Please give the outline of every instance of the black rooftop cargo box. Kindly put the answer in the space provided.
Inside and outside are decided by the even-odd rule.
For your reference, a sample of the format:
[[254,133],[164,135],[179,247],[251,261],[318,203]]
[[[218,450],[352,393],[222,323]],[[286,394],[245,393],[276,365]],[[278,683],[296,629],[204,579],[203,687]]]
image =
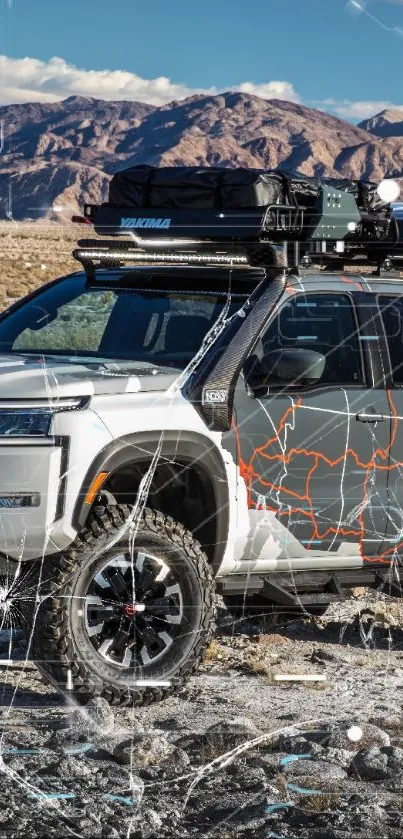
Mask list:
[[235,169],[215,167],[164,167],[158,168],[146,165],[139,165],[120,171],[113,176],[110,185],[108,206],[116,208],[201,209],[220,209],[224,210],[261,208],[276,204],[302,204],[306,207],[314,205],[321,187],[326,186],[353,194],[359,209],[368,212],[380,211],[385,205],[377,195],[377,184],[360,181],[312,178],[293,172],[239,168]]

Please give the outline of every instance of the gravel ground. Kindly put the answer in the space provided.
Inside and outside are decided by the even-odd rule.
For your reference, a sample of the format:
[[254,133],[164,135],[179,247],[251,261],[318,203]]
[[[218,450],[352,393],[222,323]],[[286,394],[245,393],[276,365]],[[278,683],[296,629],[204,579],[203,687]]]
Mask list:
[[[323,618],[277,619],[276,625],[258,614],[236,620],[221,604],[218,631],[202,669],[178,695],[146,709],[112,710],[100,699],[80,709],[44,683],[32,663],[27,661],[24,638],[3,633],[0,637],[1,678],[0,691],[1,740],[0,785],[0,837],[139,837],[215,837],[225,839],[247,836],[316,839],[403,837],[403,609],[399,602],[358,594],[356,598],[329,610]],[[281,680],[281,676],[306,677],[299,681]]]

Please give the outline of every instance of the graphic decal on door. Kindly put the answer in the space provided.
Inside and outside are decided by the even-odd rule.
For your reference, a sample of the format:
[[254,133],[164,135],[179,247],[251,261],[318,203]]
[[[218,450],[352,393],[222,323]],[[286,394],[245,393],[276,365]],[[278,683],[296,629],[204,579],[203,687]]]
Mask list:
[[[240,476],[245,481],[251,525],[258,526],[269,512],[271,520],[282,524],[289,538],[283,546],[284,555],[295,556],[295,541],[299,542],[298,556],[348,555],[360,557],[363,562],[379,561],[389,563],[398,546],[384,540],[388,500],[387,493],[387,476],[391,470],[400,470],[403,464],[391,461],[391,450],[401,450],[395,439],[401,433],[399,419],[390,391],[384,392],[391,421],[385,422],[383,444],[379,444],[379,422],[360,424],[357,420],[358,407],[355,395],[344,390],[346,410],[339,414],[332,409],[331,394],[322,394],[298,396],[285,395],[264,400],[249,401],[249,406],[259,415],[258,428],[263,429],[262,412],[273,433],[254,446],[256,434],[247,434],[251,422],[234,419],[233,423]],[[315,415],[319,421],[315,428]],[[284,409],[279,413],[280,402]],[[325,404],[320,406],[320,396]]]

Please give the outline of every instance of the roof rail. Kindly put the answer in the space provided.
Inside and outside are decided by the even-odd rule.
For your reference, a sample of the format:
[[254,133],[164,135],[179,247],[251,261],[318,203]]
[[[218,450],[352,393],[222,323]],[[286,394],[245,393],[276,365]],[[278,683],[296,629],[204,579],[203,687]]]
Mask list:
[[118,268],[127,265],[170,265],[247,267],[268,269],[272,273],[282,272],[307,273],[315,266],[324,271],[342,271],[358,265],[361,270],[370,270],[378,275],[403,271],[403,243],[388,248],[385,243],[368,243],[354,248],[346,247],[344,242],[306,242],[285,240],[274,244],[269,242],[239,245],[227,245],[195,240],[192,246],[185,246],[183,240],[168,248],[166,239],[154,240],[137,248],[130,240],[102,240],[92,239],[78,241],[79,247],[73,251],[73,257],[81,263],[90,281],[95,279],[97,268]]

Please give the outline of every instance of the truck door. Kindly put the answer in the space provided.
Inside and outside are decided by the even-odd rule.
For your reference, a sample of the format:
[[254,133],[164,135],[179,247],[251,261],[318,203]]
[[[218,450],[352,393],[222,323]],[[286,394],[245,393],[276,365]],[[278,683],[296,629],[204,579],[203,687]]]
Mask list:
[[[248,510],[247,525],[239,523],[235,560],[252,560],[264,569],[355,567],[376,558],[381,549],[387,526],[388,499],[387,490],[387,472],[391,435],[391,407],[382,382],[376,382],[374,359],[378,350],[373,321],[362,312],[369,295],[355,295],[362,303],[359,312],[350,293],[330,291],[299,291],[291,293],[269,324],[253,352],[254,357],[260,359],[270,351],[304,347],[326,356],[323,375],[316,385],[291,384],[270,386],[266,395],[255,397],[248,388],[244,377],[240,377],[236,390],[233,431],[223,441],[236,455],[241,480],[246,485]],[[363,322],[359,329],[358,314]],[[403,389],[401,412],[403,416]]]
[[392,443],[390,449],[387,474],[389,494],[389,511],[386,534],[382,557],[384,562],[393,563],[403,552],[403,501],[402,497],[403,475],[403,295],[397,293],[399,286],[394,282],[383,281],[383,287],[379,284],[381,291],[378,296],[378,301],[384,328],[383,340],[386,351],[385,364],[388,368],[387,379],[389,398],[392,416]]

